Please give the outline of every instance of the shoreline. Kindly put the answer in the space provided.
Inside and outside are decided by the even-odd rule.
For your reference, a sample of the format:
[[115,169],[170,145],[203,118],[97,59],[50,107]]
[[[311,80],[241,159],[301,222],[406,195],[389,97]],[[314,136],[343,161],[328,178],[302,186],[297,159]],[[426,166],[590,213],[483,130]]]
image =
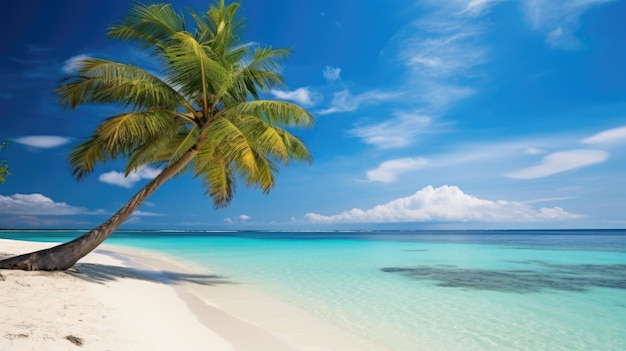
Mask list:
[[[334,325],[299,307],[280,300],[246,285],[212,273],[203,268],[189,266],[173,257],[157,252],[104,244],[81,260],[72,269],[62,272],[33,272],[0,270],[0,319],[4,320],[0,328],[0,349],[32,350],[60,348],[70,350],[77,347],[67,336],[81,338],[83,350],[169,350],[182,347],[186,350],[252,350],[256,351],[323,350],[385,350],[381,346]],[[0,258],[53,246],[56,243],[47,243],[0,239]]]

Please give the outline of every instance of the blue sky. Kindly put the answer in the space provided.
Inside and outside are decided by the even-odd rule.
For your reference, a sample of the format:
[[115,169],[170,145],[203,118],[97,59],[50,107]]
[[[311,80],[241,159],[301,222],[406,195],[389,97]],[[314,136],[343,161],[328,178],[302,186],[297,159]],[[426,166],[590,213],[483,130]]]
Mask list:
[[[267,195],[239,184],[235,199],[227,209],[214,210],[200,183],[187,175],[173,179],[158,190],[122,228],[163,229],[461,229],[564,228],[622,228],[626,226],[626,28],[626,1],[596,0],[447,0],[325,0],[315,1],[247,0],[242,3],[247,22],[245,41],[293,48],[292,55],[284,65],[285,89],[269,92],[268,97],[293,101],[307,107],[318,119],[314,129],[294,132],[306,141],[314,158],[313,165],[295,164],[280,171],[276,188]],[[102,118],[121,112],[112,106],[86,106],[72,112],[57,107],[53,91],[61,78],[72,71],[72,61],[85,56],[111,59],[157,70],[154,61],[135,46],[106,38],[106,27],[126,14],[131,1],[20,1],[5,5],[0,20],[4,35],[0,60],[0,140],[11,141],[0,155],[9,162],[11,175],[0,187],[0,228],[91,228],[107,218],[159,171],[149,167],[123,179],[121,163],[107,163],[80,184],[72,178],[65,158],[73,144],[88,136]],[[208,1],[173,1],[175,7],[205,10]]]

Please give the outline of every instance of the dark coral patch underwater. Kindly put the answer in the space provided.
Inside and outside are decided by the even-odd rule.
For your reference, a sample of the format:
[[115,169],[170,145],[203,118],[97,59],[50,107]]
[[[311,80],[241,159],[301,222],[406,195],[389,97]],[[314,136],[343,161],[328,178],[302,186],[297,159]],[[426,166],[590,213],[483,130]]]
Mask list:
[[454,266],[440,266],[394,267],[380,269],[384,272],[400,274],[411,279],[436,281],[438,286],[476,290],[486,290],[517,293],[531,293],[538,292],[548,289],[566,291],[584,292],[591,288],[601,288],[626,289],[626,264],[611,264],[607,265],[585,264],[553,264],[541,261],[515,261],[515,263],[539,266],[534,269],[513,269],[503,270],[471,269]]

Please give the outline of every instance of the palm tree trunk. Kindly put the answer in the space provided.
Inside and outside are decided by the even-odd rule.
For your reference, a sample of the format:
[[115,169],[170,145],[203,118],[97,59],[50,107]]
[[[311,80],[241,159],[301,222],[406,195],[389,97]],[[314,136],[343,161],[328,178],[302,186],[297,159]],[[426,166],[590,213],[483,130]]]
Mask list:
[[64,270],[70,268],[80,259],[92,251],[114,232],[159,186],[183,169],[198,152],[195,147],[186,152],[178,161],[165,168],[162,172],[139,191],[118,211],[106,221],[82,236],[71,241],[51,248],[33,252],[5,259],[0,261],[0,269],[43,270],[47,271],[58,270]]

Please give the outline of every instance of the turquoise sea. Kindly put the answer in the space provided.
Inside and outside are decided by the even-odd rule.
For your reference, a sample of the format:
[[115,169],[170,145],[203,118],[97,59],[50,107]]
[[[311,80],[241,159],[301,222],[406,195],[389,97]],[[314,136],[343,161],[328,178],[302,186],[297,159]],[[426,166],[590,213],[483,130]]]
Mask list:
[[[140,232],[118,231],[106,243],[160,251],[209,268],[232,281],[253,286],[300,306],[319,316],[392,350],[617,350],[626,350],[626,230],[572,230],[568,231],[469,231],[361,232]],[[42,241],[65,241],[81,233],[64,231],[0,231],[0,238]]]

